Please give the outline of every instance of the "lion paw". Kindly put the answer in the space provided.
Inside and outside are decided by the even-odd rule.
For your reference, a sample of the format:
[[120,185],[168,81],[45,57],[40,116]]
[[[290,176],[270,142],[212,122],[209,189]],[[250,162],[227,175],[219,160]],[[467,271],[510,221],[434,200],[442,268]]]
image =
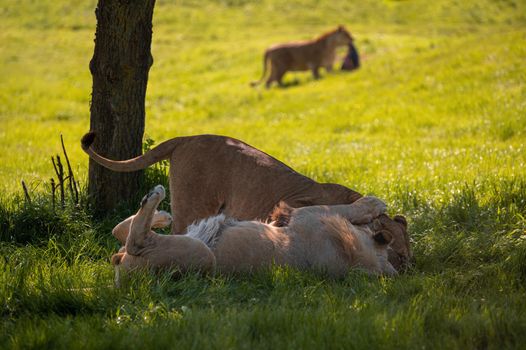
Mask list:
[[383,201],[376,197],[372,196],[367,196],[360,199],[359,200],[359,204],[362,205],[367,213],[367,215],[371,217],[371,219],[375,218],[386,212],[387,208],[387,206]]
[[152,228],[161,228],[168,227],[172,222],[172,217],[168,212],[164,211],[160,210],[162,211],[156,211],[152,222]]

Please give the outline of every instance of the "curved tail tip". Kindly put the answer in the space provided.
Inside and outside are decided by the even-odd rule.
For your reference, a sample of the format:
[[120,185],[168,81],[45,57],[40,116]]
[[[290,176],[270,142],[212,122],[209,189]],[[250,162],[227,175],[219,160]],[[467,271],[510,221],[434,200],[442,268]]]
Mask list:
[[82,137],[81,142],[82,149],[86,151],[92,144],[94,142],[96,135],[95,133],[90,131],[90,132],[87,133]]

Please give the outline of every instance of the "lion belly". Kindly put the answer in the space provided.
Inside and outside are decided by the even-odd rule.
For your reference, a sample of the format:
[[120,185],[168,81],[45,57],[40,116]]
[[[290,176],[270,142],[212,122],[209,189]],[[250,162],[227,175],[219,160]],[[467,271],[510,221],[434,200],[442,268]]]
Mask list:
[[217,269],[223,273],[249,273],[272,266],[273,264],[280,265],[288,264],[286,257],[288,243],[288,237],[282,233],[282,229],[270,227],[264,224],[256,222],[242,222],[234,227],[227,228],[223,233],[213,251],[216,257]]
[[320,66],[321,62],[322,53],[310,44],[292,44],[290,45],[284,45],[273,48],[270,57],[272,64],[276,66],[279,66],[289,71],[306,71]]

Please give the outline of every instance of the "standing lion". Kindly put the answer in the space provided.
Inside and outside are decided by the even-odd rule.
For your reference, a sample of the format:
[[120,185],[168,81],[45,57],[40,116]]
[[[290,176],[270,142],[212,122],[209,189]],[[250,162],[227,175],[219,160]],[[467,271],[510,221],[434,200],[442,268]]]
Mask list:
[[323,67],[330,70],[335,57],[336,47],[349,45],[353,40],[352,36],[342,25],[334,30],[324,34],[317,38],[312,40],[275,45],[267,49],[264,56],[263,74],[259,81],[252,82],[251,85],[255,86],[261,83],[265,78],[267,71],[267,67],[270,63],[270,74],[266,82],[266,86],[268,89],[275,80],[282,87],[282,79],[287,71],[302,71],[311,70],[314,78],[319,79],[319,68]]

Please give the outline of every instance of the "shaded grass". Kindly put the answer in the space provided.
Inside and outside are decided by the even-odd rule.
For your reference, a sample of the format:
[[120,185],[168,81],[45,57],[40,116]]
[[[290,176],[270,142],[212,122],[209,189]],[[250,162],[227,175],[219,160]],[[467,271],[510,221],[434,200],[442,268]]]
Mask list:
[[395,278],[375,278],[355,271],[342,280],[328,280],[318,276],[278,267],[252,276],[224,277],[206,277],[190,274],[174,281],[169,274],[156,276],[140,274],[120,290],[112,288],[113,273],[107,259],[115,248],[89,235],[94,231],[84,232],[88,237],[69,240],[67,235],[51,238],[47,245],[18,247],[3,243],[0,280],[0,299],[5,300],[3,311],[4,345],[8,347],[45,346],[64,348],[81,340],[88,347],[127,347],[139,343],[146,348],[173,344],[184,347],[310,348],[321,346],[340,348],[393,347],[519,347],[524,342],[526,265],[525,212],[524,194],[526,183],[522,181],[494,181],[483,184],[465,184],[462,189],[433,203],[422,198],[400,203],[411,215],[416,265],[408,274]]

